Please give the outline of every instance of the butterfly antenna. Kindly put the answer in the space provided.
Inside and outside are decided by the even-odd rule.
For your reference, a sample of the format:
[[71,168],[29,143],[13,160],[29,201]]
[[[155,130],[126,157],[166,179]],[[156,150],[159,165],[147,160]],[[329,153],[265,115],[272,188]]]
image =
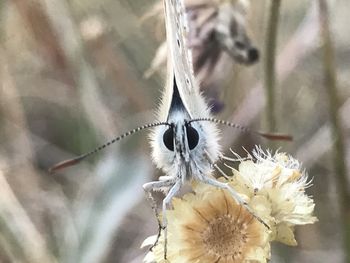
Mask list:
[[88,157],[102,150],[108,146],[126,137],[144,129],[151,128],[157,126],[166,125],[170,125],[169,123],[165,122],[159,122],[155,123],[152,123],[141,126],[127,132],[117,137],[98,147],[91,151],[81,155],[75,158],[69,159],[56,164],[49,169],[49,173],[52,173],[64,168],[75,165],[76,164]]
[[267,133],[250,130],[249,128],[233,123],[223,120],[212,118],[197,118],[189,121],[189,122],[206,121],[215,122],[213,123],[221,124],[238,129],[242,131],[242,132],[256,134],[270,140],[274,140],[291,141],[293,140],[293,137],[289,135],[285,134],[273,133]]

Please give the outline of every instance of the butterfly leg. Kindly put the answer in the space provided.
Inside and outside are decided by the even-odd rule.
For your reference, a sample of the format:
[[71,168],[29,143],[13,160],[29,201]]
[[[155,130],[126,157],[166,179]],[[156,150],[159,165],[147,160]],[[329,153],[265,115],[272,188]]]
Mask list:
[[[213,159],[212,159],[207,151],[205,151],[205,155],[207,159],[213,168],[215,168],[224,178],[229,179],[230,179],[228,175],[218,166],[216,162],[215,163]],[[222,160],[222,158],[220,155],[219,160]]]
[[157,237],[155,242],[150,248],[151,251],[157,244],[159,240],[161,233],[162,227],[163,229],[162,224],[160,220],[157,203],[155,199],[152,194],[152,191],[162,191],[162,189],[170,188],[171,187],[175,184],[175,180],[168,180],[164,181],[157,181],[146,183],[142,186],[146,194],[146,196],[151,205],[152,209],[155,213],[158,225],[158,232]]
[[242,206],[250,213],[261,223],[266,227],[269,229],[270,229],[269,225],[263,221],[260,217],[255,214],[253,210],[249,207],[248,203],[241,198],[238,194],[231,186],[226,183],[221,182],[217,180],[206,176],[202,174],[201,175],[199,178],[202,182],[213,186],[221,189],[228,190],[238,204]]
[[163,222],[162,222],[164,233],[164,259],[168,258],[167,257],[167,224],[166,209],[167,207],[170,203],[173,197],[179,192],[182,185],[182,181],[180,180],[178,180],[172,187],[169,191],[163,201],[162,214],[163,212],[162,219]]
[[[239,205],[244,206],[257,220],[263,224],[268,228],[270,228],[260,217],[256,216],[249,206],[237,193],[234,189],[227,184],[216,180],[206,176],[201,173],[201,175],[200,180],[206,183],[217,187],[222,189],[226,189],[228,190]],[[207,159],[214,168],[218,170],[218,172],[222,174],[225,178],[229,180],[229,176],[225,174],[213,160],[207,151],[205,151],[205,155]],[[224,160],[224,156],[220,155],[218,160]]]

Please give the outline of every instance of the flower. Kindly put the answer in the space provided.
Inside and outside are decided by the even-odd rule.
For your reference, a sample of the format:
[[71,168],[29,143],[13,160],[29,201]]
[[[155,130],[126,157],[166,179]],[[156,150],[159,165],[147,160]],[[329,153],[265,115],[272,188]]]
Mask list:
[[[297,245],[294,233],[295,226],[315,223],[317,219],[313,214],[315,204],[312,198],[305,194],[305,189],[311,186],[311,182],[297,160],[287,154],[278,152],[273,155],[269,152],[264,152],[260,147],[256,147],[252,154],[246,158],[226,159],[240,161],[238,170],[232,168],[233,176],[228,179],[224,178],[217,179],[232,187],[245,201],[253,212],[254,215],[236,202],[229,192],[200,182],[192,182],[193,193],[186,194],[181,198],[173,198],[173,210],[167,211],[168,229],[167,261],[164,261],[164,242],[162,234],[158,243],[151,252],[149,252],[143,261],[147,263],[162,262],[180,263],[203,262],[225,262],[234,263],[238,262],[249,263],[267,262],[270,257],[270,242],[276,241],[293,246]],[[144,245],[152,245],[155,241],[155,236],[144,241]],[[258,217],[267,224],[268,228],[258,221],[254,216]]]
[[249,156],[246,160],[241,162],[238,170],[233,170],[234,175],[231,180],[230,184],[233,188],[247,196],[249,200],[248,204],[256,213],[260,217],[270,226],[272,230],[270,240],[279,241],[288,245],[297,245],[293,232],[295,225],[300,225],[311,224],[317,221],[317,218],[313,216],[314,207],[315,205],[311,197],[307,196],[305,191],[311,184],[305,172],[301,170],[300,163],[295,159],[287,154],[278,152],[273,155],[269,152],[265,152],[258,146],[253,152],[253,156]]
[[[173,210],[168,211],[167,215],[168,221],[168,237],[167,258],[170,263],[190,263],[201,262],[205,263],[220,262],[234,263],[239,262],[265,262],[269,257],[270,253],[268,241],[269,231],[266,227],[256,220],[252,214],[243,207],[237,204],[229,193],[211,186],[200,183],[194,186],[194,193],[187,194],[181,199],[177,198],[173,200]],[[148,253],[144,262],[162,262],[164,256],[163,251],[164,242],[162,238],[152,252]],[[152,239],[145,243],[151,244]]]

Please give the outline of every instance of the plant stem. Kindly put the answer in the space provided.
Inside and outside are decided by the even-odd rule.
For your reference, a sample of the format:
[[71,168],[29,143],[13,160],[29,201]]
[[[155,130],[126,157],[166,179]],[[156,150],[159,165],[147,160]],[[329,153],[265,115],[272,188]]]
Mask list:
[[266,36],[265,49],[265,78],[264,80],[267,97],[267,109],[266,107],[267,124],[268,128],[271,132],[276,131],[277,121],[276,123],[275,108],[275,85],[276,81],[275,66],[276,48],[277,38],[277,33],[279,17],[281,2],[281,0],[272,0],[270,7]]
[[329,22],[329,14],[327,2],[326,0],[319,0],[320,31],[322,44],[324,69],[324,82],[329,98],[329,110],[332,132],[334,140],[333,158],[335,173],[335,177],[340,200],[339,201],[341,212],[340,218],[342,218],[344,226],[344,251],[346,259],[346,262],[350,263],[350,206],[348,206],[350,200],[350,196],[347,188],[348,184],[346,167],[344,157],[345,155],[344,142],[342,134],[341,121],[338,115],[339,101],[337,90],[337,84],[335,64],[335,58]]

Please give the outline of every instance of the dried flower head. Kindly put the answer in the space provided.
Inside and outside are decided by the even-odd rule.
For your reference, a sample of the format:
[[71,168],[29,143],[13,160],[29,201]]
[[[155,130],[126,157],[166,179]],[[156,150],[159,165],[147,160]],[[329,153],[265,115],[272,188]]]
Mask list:
[[311,224],[317,221],[317,218],[313,216],[314,207],[315,205],[311,197],[306,195],[305,190],[311,185],[311,181],[308,181],[307,174],[301,170],[300,163],[292,157],[284,153],[277,153],[273,155],[268,152],[264,152],[261,148],[257,147],[253,152],[253,156],[249,156],[247,160],[241,162],[238,170],[233,170],[234,174],[230,183],[237,191],[244,194],[248,197],[250,206],[271,228],[272,232],[270,240],[274,240],[279,241],[288,245],[297,245],[293,232],[295,225]]
[[[220,178],[220,180],[227,183],[235,189],[246,201],[255,214],[264,220],[270,227],[269,229],[255,219],[252,214],[236,203],[229,193],[211,186],[193,182],[193,193],[186,194],[180,199],[173,199],[173,209],[168,212],[168,262],[182,263],[189,262],[266,262],[270,257],[270,242],[277,241],[290,245],[297,245],[294,235],[294,227],[298,225],[311,224],[318,220],[313,216],[314,204],[313,200],[305,194],[305,189],[310,186],[306,173],[301,170],[299,162],[291,157],[283,153],[270,154],[257,147],[248,158],[236,158],[240,163],[238,170],[233,169],[233,175],[231,179]],[[148,263],[155,262],[164,262],[164,244],[161,236],[160,240],[155,248],[145,256],[144,262]],[[155,241],[155,237],[145,239],[144,245],[152,245]]]
[[[205,263],[220,262],[234,263],[239,262],[265,262],[270,255],[269,251],[268,238],[269,232],[267,228],[260,223],[247,211],[243,207],[238,205],[232,197],[227,193],[214,187],[201,184],[197,184],[194,188],[195,193],[187,194],[181,199],[174,199],[173,204],[173,210],[168,212],[169,223],[168,226],[168,261],[174,263],[181,263],[201,262]],[[145,257],[145,262],[160,262],[164,259],[162,241]]]

